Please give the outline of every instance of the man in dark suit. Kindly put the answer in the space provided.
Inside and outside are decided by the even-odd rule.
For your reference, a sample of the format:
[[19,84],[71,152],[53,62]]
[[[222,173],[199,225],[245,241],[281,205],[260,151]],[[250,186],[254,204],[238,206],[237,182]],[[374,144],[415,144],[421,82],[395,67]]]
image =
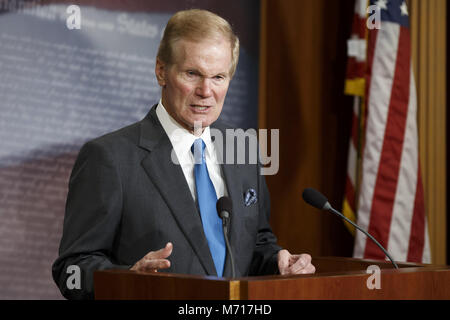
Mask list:
[[[227,21],[205,10],[190,10],[177,13],[169,21],[159,48],[155,72],[162,91],[162,98],[142,121],[86,143],[80,151],[70,178],[60,255],[53,265],[53,278],[66,298],[93,298],[93,271],[105,269],[126,269],[155,272],[162,269],[167,272],[231,277],[230,254],[226,252],[220,220],[215,209],[216,200],[224,195],[232,199],[232,213],[229,235],[236,265],[236,276],[275,274],[313,273],[315,269],[308,254],[293,255],[278,246],[269,224],[269,194],[258,164],[220,164],[218,154],[224,151],[211,140],[211,131],[215,130],[225,136],[227,127],[215,122],[220,115],[229,84],[236,68],[239,51],[239,42]],[[80,288],[69,287],[67,283],[70,266],[77,266],[81,272]]]

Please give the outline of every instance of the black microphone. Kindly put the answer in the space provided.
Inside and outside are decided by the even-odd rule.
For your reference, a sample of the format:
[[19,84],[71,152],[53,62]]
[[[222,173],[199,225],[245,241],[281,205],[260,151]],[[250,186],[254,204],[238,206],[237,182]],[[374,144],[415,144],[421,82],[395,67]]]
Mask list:
[[232,211],[232,203],[230,197],[223,196],[217,201],[216,206],[219,217],[222,219],[222,224],[224,235],[224,237],[228,253],[229,253],[231,261],[232,273],[232,277],[235,278],[235,267],[233,253],[229,241],[228,236],[228,232],[229,222],[231,217]]
[[389,259],[392,263],[396,269],[399,269],[397,265],[389,254],[379,242],[371,235],[341,213],[333,208],[329,203],[326,197],[316,190],[312,188],[306,188],[303,192],[302,196],[305,202],[316,208],[320,210],[325,210],[330,211],[337,215],[349,223],[362,232],[374,242],[383,252]]

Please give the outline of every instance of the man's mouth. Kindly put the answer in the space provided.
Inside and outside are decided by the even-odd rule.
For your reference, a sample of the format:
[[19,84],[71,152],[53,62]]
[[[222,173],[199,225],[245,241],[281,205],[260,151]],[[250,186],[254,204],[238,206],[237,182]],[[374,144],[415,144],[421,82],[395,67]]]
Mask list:
[[212,107],[210,106],[198,105],[191,104],[190,107],[196,112],[204,112],[208,110],[208,109]]

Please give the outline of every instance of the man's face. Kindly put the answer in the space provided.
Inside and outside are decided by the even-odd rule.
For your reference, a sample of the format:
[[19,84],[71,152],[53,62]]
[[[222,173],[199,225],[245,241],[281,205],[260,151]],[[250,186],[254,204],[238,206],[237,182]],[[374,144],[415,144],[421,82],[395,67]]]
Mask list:
[[171,66],[157,59],[155,72],[159,83],[162,87],[162,102],[168,113],[182,126],[192,132],[195,124],[196,128],[201,122],[201,127],[206,127],[212,124],[220,115],[230,82],[231,48],[227,40],[217,41],[205,40],[197,42],[181,39],[174,44],[174,62]]

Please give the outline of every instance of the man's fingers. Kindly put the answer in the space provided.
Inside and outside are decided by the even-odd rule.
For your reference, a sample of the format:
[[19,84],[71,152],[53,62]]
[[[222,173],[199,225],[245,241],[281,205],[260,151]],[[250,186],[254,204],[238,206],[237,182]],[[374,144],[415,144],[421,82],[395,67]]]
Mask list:
[[299,254],[292,254],[294,255],[290,255],[289,260],[289,266],[291,266],[297,262],[299,260],[300,256]]
[[297,273],[301,270],[305,268],[310,264],[311,260],[311,256],[307,254],[299,254],[301,255],[297,255],[296,260],[290,267],[290,271],[293,273]]
[[152,259],[150,260],[144,259],[139,269],[141,271],[155,271],[159,269],[165,269],[170,267],[170,261],[166,259]]
[[314,273],[310,271],[315,271],[314,267],[311,263],[312,257],[308,254],[300,254],[302,255],[298,255],[296,262],[292,265],[291,265],[289,269],[290,273],[295,274],[297,274]]
[[313,264],[308,265],[306,268],[305,267],[302,271],[301,269],[301,273],[306,274],[314,274],[316,270],[316,269]]
[[135,271],[152,272],[157,272],[158,269],[165,269],[170,267],[170,261],[165,259],[147,259],[143,258],[134,265],[134,266],[130,269]]
[[297,271],[296,274],[314,274],[316,270],[314,266],[315,265],[309,264],[308,266],[302,269]]
[[289,267],[290,254],[287,250],[283,249],[278,252],[278,266],[280,274],[282,275],[286,274]]
[[130,270],[145,271],[151,271],[155,272],[158,269],[165,269],[170,267],[170,261],[165,259],[171,255],[173,248],[173,244],[170,242],[168,242],[165,247],[157,251],[151,251],[135,264]]
[[291,255],[288,250],[283,249],[278,252],[278,265],[279,271],[281,275],[298,274],[310,274],[315,273],[315,267],[311,264],[312,259],[309,254]]
[[168,242],[165,247],[159,250],[150,252],[143,258],[145,259],[165,259],[171,255],[173,248],[173,244],[170,242]]

